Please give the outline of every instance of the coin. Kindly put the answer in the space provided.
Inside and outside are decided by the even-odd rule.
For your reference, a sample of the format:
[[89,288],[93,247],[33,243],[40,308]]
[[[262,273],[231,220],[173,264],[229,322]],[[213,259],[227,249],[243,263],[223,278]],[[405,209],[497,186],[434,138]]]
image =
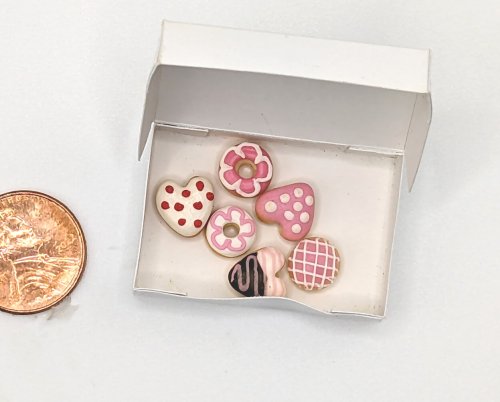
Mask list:
[[76,286],[84,270],[86,259],[86,245],[83,232],[76,218],[67,207],[57,200],[47,195],[32,191],[17,191],[0,195],[0,309],[14,314],[28,314],[40,312],[49,309],[65,298]]

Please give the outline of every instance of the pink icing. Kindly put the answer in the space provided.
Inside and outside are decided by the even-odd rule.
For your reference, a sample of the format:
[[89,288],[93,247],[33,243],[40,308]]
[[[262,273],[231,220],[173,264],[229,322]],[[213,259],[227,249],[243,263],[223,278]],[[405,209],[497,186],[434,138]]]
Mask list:
[[[252,244],[255,237],[256,229],[256,224],[252,217],[245,211],[239,207],[231,206],[230,207],[222,208],[213,213],[208,224],[207,237],[211,246],[217,251],[223,254],[227,252],[233,256],[239,255],[246,251]],[[230,238],[224,235],[223,229],[226,223],[233,223],[238,226],[240,230],[237,236]],[[217,220],[222,221],[222,224],[216,224]]]
[[[250,143],[243,143],[229,148],[222,157],[220,164],[219,176],[222,183],[228,190],[234,191],[239,195],[243,197],[253,197],[258,195],[267,189],[271,180],[273,172],[272,164],[269,155],[263,148],[256,144]],[[237,170],[238,163],[244,160],[252,162],[255,166],[255,172],[253,177],[249,178],[242,177]]]
[[337,249],[330,244],[325,239],[319,238],[309,238],[301,241],[295,248],[292,254],[289,258],[288,270],[291,278],[295,283],[307,290],[321,289],[331,284],[339,270],[340,262],[340,258]]
[[315,201],[314,192],[311,186],[305,183],[295,183],[285,186],[279,187],[264,193],[257,199],[255,208],[257,216],[264,221],[279,224],[282,237],[291,241],[297,241],[306,237],[310,230],[314,219],[314,207]]
[[257,259],[266,277],[264,295],[269,296],[284,297],[286,294],[286,288],[284,282],[279,278],[276,275],[284,265],[285,259],[282,253],[273,247],[265,247],[257,251]]

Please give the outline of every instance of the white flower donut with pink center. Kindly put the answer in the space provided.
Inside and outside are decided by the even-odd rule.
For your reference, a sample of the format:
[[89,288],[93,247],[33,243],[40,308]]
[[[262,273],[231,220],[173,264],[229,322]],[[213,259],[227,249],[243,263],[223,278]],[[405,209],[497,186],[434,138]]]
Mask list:
[[273,166],[269,155],[262,147],[253,143],[245,142],[227,149],[220,161],[219,177],[224,187],[235,194],[247,198],[254,197],[264,192],[270,184],[273,173]]
[[208,243],[213,250],[222,255],[228,257],[235,257],[243,254],[248,251],[255,241],[256,233],[256,225],[255,221],[249,213],[243,209],[235,206],[228,206],[215,211],[212,215],[207,225],[206,234]]

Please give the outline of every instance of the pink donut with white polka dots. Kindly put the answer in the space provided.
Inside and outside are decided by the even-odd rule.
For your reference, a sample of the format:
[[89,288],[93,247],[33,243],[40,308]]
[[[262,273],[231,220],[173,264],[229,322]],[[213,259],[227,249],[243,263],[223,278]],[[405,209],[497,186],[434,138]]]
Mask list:
[[266,192],[257,199],[255,208],[257,217],[263,221],[269,223],[277,223],[280,227],[280,233],[283,238],[292,241],[298,241],[306,237],[310,230],[314,219],[314,207],[315,199],[314,192],[311,186],[305,183],[296,183],[277,188]]

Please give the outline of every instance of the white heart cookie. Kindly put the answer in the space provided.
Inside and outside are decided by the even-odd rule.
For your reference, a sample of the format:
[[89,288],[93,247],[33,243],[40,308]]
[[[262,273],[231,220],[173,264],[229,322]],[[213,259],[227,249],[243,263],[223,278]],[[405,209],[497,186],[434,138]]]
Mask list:
[[183,187],[172,181],[166,181],[160,185],[156,197],[156,204],[160,215],[171,228],[182,236],[191,237],[200,233],[206,224],[210,216],[213,209],[214,197],[213,187],[210,181],[203,177],[194,177],[189,180],[186,186]]

